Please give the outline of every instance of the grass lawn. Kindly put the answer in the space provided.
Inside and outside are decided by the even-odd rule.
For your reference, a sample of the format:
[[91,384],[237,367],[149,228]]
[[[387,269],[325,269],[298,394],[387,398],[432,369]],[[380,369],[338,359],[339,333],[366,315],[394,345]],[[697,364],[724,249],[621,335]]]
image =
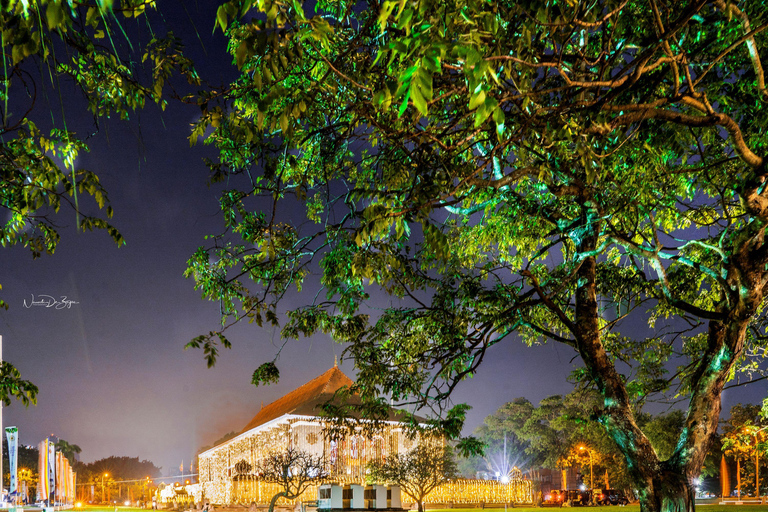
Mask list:
[[[540,508],[532,507],[520,507],[508,508],[506,512],[577,512],[581,511],[588,512],[641,512],[638,504],[622,507],[615,506],[599,507],[544,507]],[[697,501],[697,508],[706,512],[768,512],[768,505],[718,505],[719,499]],[[428,508],[425,512],[504,512],[505,508],[466,508],[434,509]],[[71,509],[72,512],[115,512],[115,507],[92,505],[87,505],[83,507]],[[148,509],[120,506],[117,512],[147,512]]]
[[[617,506],[597,507],[563,507],[562,509],[557,507],[544,507],[540,508],[532,507],[515,507],[514,509],[508,508],[507,511],[520,512],[571,512],[586,511],[595,512],[599,511],[604,512],[639,512],[640,508],[639,504],[635,504],[622,507]],[[704,501],[698,502],[696,507],[707,512],[768,512],[768,505],[719,505],[717,500]],[[476,508],[454,508],[450,509],[427,509],[426,512],[504,512],[504,508],[488,508],[484,509]]]

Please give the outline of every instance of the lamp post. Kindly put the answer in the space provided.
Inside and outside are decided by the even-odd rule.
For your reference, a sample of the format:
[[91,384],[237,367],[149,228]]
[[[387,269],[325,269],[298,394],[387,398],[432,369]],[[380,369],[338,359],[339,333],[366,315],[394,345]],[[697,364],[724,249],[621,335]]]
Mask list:
[[579,450],[582,451],[586,450],[589,456],[590,464],[590,489],[594,489],[593,480],[593,466],[592,451],[584,446],[579,446]]
[[109,476],[109,474],[108,473],[104,473],[102,476],[102,503],[104,503],[105,499],[105,495],[104,478]]
[[23,468],[19,469],[19,484],[20,492],[16,500],[23,503],[23,499],[27,496],[27,482],[30,476],[30,470]]

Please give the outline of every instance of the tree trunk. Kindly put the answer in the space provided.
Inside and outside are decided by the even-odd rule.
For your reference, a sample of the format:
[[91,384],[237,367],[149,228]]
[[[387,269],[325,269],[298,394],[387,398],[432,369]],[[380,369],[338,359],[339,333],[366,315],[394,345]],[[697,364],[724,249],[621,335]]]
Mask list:
[[650,480],[650,485],[643,489],[639,489],[641,512],[693,512],[695,508],[695,489],[690,480],[684,473],[681,468],[662,467]]
[[423,504],[423,499],[422,501],[421,499],[417,501],[418,511],[419,512],[423,512],[424,509]]
[[285,492],[280,492],[273,496],[271,500],[269,505],[268,512],[273,512],[276,502],[280,497],[284,497],[288,494]]

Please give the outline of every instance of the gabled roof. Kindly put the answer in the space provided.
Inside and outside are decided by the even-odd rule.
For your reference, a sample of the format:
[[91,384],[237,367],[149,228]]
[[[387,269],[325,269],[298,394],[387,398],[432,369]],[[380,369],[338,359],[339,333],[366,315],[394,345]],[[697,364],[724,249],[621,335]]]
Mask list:
[[307,416],[316,416],[320,413],[319,406],[327,402],[337,390],[345,386],[352,386],[354,382],[335,366],[324,373],[277,400],[262,408],[245,427],[241,433],[246,432],[275,419],[288,414]]

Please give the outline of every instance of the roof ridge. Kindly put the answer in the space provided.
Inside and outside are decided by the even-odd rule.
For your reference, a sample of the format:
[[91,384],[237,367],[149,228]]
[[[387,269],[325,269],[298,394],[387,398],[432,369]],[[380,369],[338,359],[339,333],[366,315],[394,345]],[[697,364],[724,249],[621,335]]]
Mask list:
[[318,377],[318,379],[324,376],[329,373],[331,373],[326,382],[321,390],[321,394],[324,393],[335,392],[340,388],[338,387],[332,390],[328,390],[328,388],[331,384],[332,379],[337,375],[334,374],[339,374],[341,378],[348,378],[336,365],[327,371],[322,375]]
[[309,381],[283,396],[263,407],[259,411],[246,426],[242,432],[247,431],[278,417],[309,405],[323,395],[330,394],[342,387],[354,384],[352,380],[341,371],[338,367],[334,366],[317,377]]

